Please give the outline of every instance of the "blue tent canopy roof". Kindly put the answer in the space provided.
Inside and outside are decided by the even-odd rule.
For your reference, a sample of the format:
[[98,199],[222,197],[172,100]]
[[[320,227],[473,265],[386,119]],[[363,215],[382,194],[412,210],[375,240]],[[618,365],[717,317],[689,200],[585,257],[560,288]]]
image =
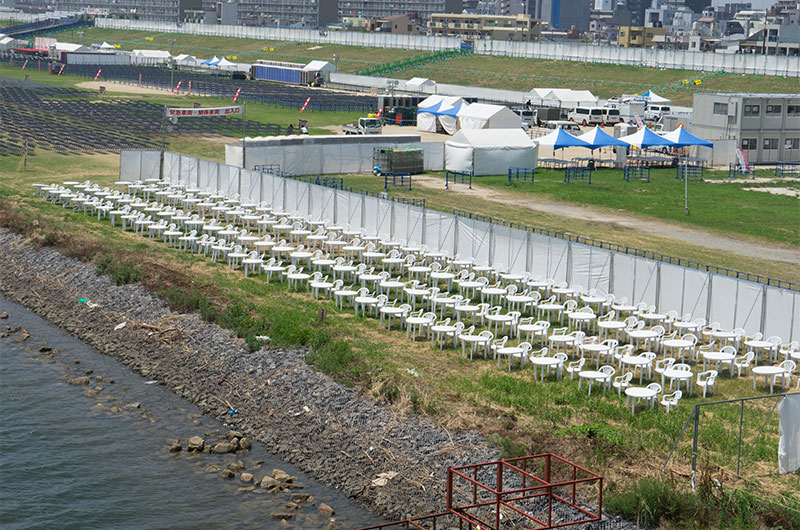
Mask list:
[[689,133],[684,127],[680,126],[668,133],[660,135],[664,138],[674,142],[675,147],[696,146],[710,147],[713,148],[713,143],[709,141],[700,138]]
[[418,108],[417,113],[427,113],[438,114],[438,112],[442,104],[441,100],[435,104],[429,107],[422,108]]
[[542,137],[536,139],[537,143],[544,146],[550,147],[554,150],[573,146],[589,148],[593,148],[589,143],[570,134],[560,128]]
[[606,146],[622,146],[626,147],[629,145],[608,134],[597,126],[593,129],[577,137],[579,139],[588,143],[592,149],[594,149]]

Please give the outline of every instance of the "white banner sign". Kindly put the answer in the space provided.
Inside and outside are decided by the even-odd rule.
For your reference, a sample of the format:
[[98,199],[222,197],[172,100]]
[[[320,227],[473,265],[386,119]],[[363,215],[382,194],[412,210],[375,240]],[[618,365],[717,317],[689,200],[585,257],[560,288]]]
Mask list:
[[191,117],[214,116],[241,115],[242,113],[242,106],[232,106],[230,107],[206,108],[167,108],[167,117]]

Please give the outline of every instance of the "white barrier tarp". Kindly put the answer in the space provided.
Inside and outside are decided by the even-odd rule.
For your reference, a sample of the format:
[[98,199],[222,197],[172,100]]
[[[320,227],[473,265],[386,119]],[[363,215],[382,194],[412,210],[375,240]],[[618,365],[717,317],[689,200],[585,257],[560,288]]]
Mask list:
[[453,254],[454,235],[453,231],[454,221],[454,215],[432,210],[426,211],[425,226],[425,239],[424,243],[427,247],[435,250]]
[[473,257],[477,265],[488,265],[490,257],[490,243],[491,225],[486,222],[459,216],[457,217],[458,229],[458,252],[462,257],[469,256]]
[[656,304],[658,265],[656,261],[641,259],[636,259],[635,266],[634,300],[636,304],[644,302],[651,306]]
[[240,175],[240,193],[242,198],[242,202],[248,202],[258,203],[260,200],[260,175],[255,172],[247,170],[241,170]]
[[615,254],[613,258],[614,261],[612,293],[619,299],[625,298],[630,304],[636,304],[638,301],[634,299],[634,272],[637,259],[633,256],[622,254]]
[[215,191],[219,189],[219,178],[220,164],[214,162],[203,160],[199,160],[199,170],[196,182],[197,187],[202,190],[211,191],[211,190]]
[[737,281],[737,294],[735,306],[735,317],[732,327],[737,328],[743,328],[749,336],[761,330],[761,316],[763,304],[763,300],[764,286],[753,282],[741,281]]
[[153,179],[159,179],[161,170],[161,151],[141,151],[142,155],[140,160],[142,180]]
[[124,150],[120,152],[120,167],[119,180],[122,181],[133,182],[140,180],[141,170],[141,151],[130,151]]
[[731,277],[712,274],[711,299],[712,312],[709,316],[709,321],[718,322],[724,329],[731,329],[734,327],[736,298],[738,280]]
[[181,180],[180,167],[180,155],[176,155],[172,153],[166,152],[164,154],[164,162],[163,177],[169,181],[184,184],[187,184]]
[[415,206],[403,205],[407,207],[407,219],[406,223],[407,229],[405,238],[409,244],[416,246],[421,246],[423,242],[424,223],[425,213],[424,209]]
[[781,337],[783,341],[787,342],[800,339],[800,293],[786,290],[771,286],[767,286],[766,291],[767,298],[764,330],[764,336],[768,337],[773,335]]
[[588,245],[572,243],[572,281],[573,285],[579,285],[587,289],[596,289],[604,293],[608,292],[608,285],[610,262],[610,251]]
[[332,188],[327,188],[319,186],[312,186],[312,203],[313,207],[312,212],[312,218],[316,220],[330,220],[334,218],[334,207],[336,190]]
[[[179,161],[180,173],[179,182],[192,183],[197,181],[198,168],[201,162],[197,159],[193,157],[181,156]],[[209,187],[217,189],[217,182],[212,182]]]

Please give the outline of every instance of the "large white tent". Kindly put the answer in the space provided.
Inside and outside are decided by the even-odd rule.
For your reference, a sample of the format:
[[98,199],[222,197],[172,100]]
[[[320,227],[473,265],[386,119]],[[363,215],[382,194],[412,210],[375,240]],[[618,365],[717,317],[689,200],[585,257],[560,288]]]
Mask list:
[[197,66],[198,60],[193,56],[186,54],[180,54],[174,58],[177,65],[181,66],[192,67]]
[[409,91],[419,92],[423,92],[427,89],[433,89],[436,83],[428,78],[415,77],[405,82],[405,89]]
[[161,50],[132,50],[132,63],[135,64],[151,66],[168,64],[171,60],[172,56],[169,51]]
[[468,106],[463,106],[457,115],[460,129],[521,129],[522,125],[520,116],[513,112],[508,107],[497,105],[475,103]]
[[509,167],[535,167],[537,158],[537,148],[535,144],[522,129],[468,130],[461,129],[451,138],[445,142],[445,168],[452,171],[470,171],[474,176],[506,174]]
[[319,72],[324,75],[333,72],[337,72],[337,67],[332,63],[328,61],[318,60],[313,60],[307,64],[303,67],[303,71]]

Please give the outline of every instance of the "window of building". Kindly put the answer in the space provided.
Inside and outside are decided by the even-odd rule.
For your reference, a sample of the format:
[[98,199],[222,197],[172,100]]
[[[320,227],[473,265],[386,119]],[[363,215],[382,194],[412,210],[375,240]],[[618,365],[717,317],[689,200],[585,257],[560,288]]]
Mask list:
[[787,149],[800,149],[800,138],[786,138],[785,140],[785,144],[784,148]]
[[756,150],[757,148],[757,139],[755,138],[743,138],[741,142],[741,148],[744,150]]
[[766,105],[765,112],[768,115],[780,115],[782,111],[782,105]]
[[715,114],[722,115],[727,115],[728,111],[728,104],[726,103],[714,103],[713,109],[713,113]]
[[758,116],[760,113],[760,105],[745,105],[744,108],[744,115],[747,116]]
[[787,114],[790,116],[795,116],[800,115],[800,105],[788,105],[787,108]]
[[776,138],[765,138],[763,142],[763,149],[766,150],[777,150],[778,148],[778,139]]

